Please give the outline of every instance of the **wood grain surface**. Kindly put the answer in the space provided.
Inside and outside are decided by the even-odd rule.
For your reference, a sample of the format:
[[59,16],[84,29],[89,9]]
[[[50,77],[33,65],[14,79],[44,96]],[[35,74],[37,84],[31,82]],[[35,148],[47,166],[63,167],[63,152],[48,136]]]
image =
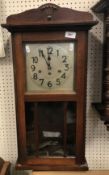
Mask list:
[[37,172],[33,172],[32,175],[109,175],[109,171],[89,171],[81,172],[77,172],[73,171],[75,172],[69,171],[65,171],[67,172],[63,171],[59,172],[61,171],[54,171],[56,172],[51,171],[47,172],[49,171],[43,172],[39,172],[41,171]]

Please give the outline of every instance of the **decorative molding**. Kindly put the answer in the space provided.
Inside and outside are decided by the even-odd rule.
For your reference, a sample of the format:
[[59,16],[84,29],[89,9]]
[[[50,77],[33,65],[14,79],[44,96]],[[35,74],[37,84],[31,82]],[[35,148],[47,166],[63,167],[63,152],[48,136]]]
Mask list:
[[[93,21],[93,19],[92,15],[88,12],[82,12],[74,10],[67,8],[61,7],[54,4],[48,3],[44,5],[43,5],[38,8],[29,10],[26,11],[21,13],[8,16],[6,24],[2,24],[2,27],[4,27],[8,29],[10,31],[36,31],[40,30],[41,31],[55,30],[68,30],[72,28],[72,30],[76,30],[74,29],[78,27],[79,29],[84,30],[84,29],[89,30],[93,25],[97,24],[97,21]],[[43,26],[43,25],[45,25],[44,29]],[[83,20],[84,18],[84,22],[83,24]],[[63,17],[64,15],[64,19]]]

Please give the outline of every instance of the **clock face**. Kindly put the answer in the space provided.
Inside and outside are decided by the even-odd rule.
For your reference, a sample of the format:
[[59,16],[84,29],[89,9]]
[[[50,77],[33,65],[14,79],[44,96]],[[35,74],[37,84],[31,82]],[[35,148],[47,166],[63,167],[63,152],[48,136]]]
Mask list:
[[74,86],[74,43],[70,42],[62,42],[58,43],[31,43],[25,45],[26,57],[26,72],[27,86],[27,90],[30,91],[35,91],[39,90],[46,91],[50,91],[57,90],[55,91],[64,90],[73,90]]

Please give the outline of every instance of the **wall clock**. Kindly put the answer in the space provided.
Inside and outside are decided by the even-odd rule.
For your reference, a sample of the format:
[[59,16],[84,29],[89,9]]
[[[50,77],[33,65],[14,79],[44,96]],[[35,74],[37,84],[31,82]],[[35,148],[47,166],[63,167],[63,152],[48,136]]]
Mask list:
[[109,130],[109,94],[108,96],[109,88],[109,81],[108,77],[109,75],[109,71],[108,66],[109,68],[108,62],[109,54],[108,56],[109,49],[107,48],[109,48],[108,44],[109,46],[108,37],[109,37],[108,33],[109,31],[108,26],[109,10],[108,12],[109,6],[109,1],[103,0],[101,0],[95,4],[92,8],[93,11],[97,13],[103,13],[104,15],[104,35],[103,52],[103,68],[102,85],[102,90],[101,94],[102,100],[101,98],[101,103],[97,102],[99,103],[93,103],[93,106],[96,108],[100,115],[101,120],[105,122],[103,123],[106,125],[108,132]]
[[93,19],[91,14],[86,12],[81,12],[66,8],[62,8],[54,4],[45,4],[38,8],[26,11],[19,14],[9,16],[7,19],[7,23],[2,25],[4,27],[8,29],[12,34],[13,57],[14,65],[15,84],[16,102],[17,133],[18,135],[18,160],[16,166],[19,169],[48,170],[86,170],[88,169],[85,157],[85,112],[86,98],[87,50],[88,30],[97,23]]

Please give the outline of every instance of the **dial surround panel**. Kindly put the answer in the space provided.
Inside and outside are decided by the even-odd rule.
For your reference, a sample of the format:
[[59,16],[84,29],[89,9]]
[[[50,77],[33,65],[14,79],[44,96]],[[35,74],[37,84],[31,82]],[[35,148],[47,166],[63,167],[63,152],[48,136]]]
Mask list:
[[74,61],[75,57],[74,50],[75,46],[74,42],[69,41],[71,42],[44,43],[26,43],[24,47],[25,47],[26,63],[26,85],[27,91],[43,91],[45,92],[50,91],[48,92],[57,91],[55,92],[64,91],[74,91]]

